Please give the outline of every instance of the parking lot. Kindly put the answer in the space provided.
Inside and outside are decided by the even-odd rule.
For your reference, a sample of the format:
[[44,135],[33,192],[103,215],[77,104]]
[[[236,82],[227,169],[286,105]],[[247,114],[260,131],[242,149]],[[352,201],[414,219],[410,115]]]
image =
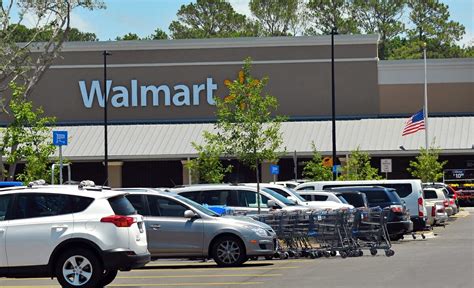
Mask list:
[[[419,237],[415,240],[408,237],[393,244],[396,256],[388,258],[381,253],[375,257],[366,254],[362,257],[341,259],[340,257],[313,259],[263,260],[251,261],[239,268],[217,268],[213,261],[206,262],[174,260],[164,260],[152,262],[143,269],[120,273],[114,282],[107,287],[231,287],[239,286],[260,287],[312,287],[316,286],[349,287],[471,287],[474,282],[474,236],[473,232],[474,222],[474,208],[470,207],[453,217],[445,228],[437,227],[426,235],[426,240]],[[59,287],[54,279],[9,279],[1,278],[0,287],[28,288],[33,287]]]

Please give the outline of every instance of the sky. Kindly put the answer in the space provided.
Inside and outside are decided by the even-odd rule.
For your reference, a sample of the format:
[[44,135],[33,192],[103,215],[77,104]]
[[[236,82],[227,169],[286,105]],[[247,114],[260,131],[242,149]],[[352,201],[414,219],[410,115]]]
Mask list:
[[[74,11],[71,20],[72,26],[77,28],[82,31],[95,33],[100,41],[113,40],[118,36],[122,36],[130,32],[138,34],[141,38],[152,34],[157,27],[168,33],[168,27],[172,20],[176,20],[176,13],[182,5],[190,4],[191,0],[105,0],[107,8],[103,10],[97,10],[93,11],[85,10],[78,10]],[[466,33],[459,44],[474,43],[474,0],[442,0],[442,2],[448,5],[452,20],[458,21],[466,27]],[[237,12],[250,16],[250,11],[248,7],[249,0],[228,0]]]

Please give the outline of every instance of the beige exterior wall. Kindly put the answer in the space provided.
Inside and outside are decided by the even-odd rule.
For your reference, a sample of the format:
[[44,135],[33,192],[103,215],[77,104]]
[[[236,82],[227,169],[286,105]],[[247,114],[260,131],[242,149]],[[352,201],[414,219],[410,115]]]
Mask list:
[[[276,97],[279,102],[278,114],[287,116],[291,119],[309,119],[328,118],[331,114],[331,87],[330,36],[313,37],[287,37],[151,41],[95,42],[67,43],[61,55],[42,78],[31,97],[35,105],[43,107],[47,115],[56,117],[59,123],[102,123],[104,112],[95,96],[87,108],[85,97],[90,97],[92,81],[97,81],[99,91],[103,90],[103,50],[111,51],[112,55],[107,58],[108,79],[112,81],[109,99],[108,120],[113,123],[188,122],[215,119],[215,107],[207,102],[211,96],[225,97],[228,93],[223,80],[236,78],[245,58],[251,57],[253,61],[253,75],[257,77],[269,76],[266,92]],[[336,97],[336,112],[339,117],[358,117],[384,115],[409,115],[423,106],[424,63],[419,60],[377,61],[377,38],[372,35],[345,35],[336,37],[335,55]],[[433,113],[474,113],[474,59],[428,59],[428,79],[429,111]],[[153,94],[148,92],[145,106],[142,101],[141,86],[155,86],[166,85],[170,90],[170,105],[166,105],[163,93],[159,93],[157,106],[153,104]],[[175,85],[184,85],[190,89],[189,104],[178,106],[173,100],[183,100],[182,96],[174,94],[184,91]],[[0,125],[8,121],[7,115],[0,112]],[[113,102],[128,102],[128,106],[114,107]],[[133,92],[134,80],[137,86],[137,96],[133,97]],[[200,92],[192,92],[198,85],[203,85]],[[81,92],[80,81],[84,83],[86,91]],[[210,89],[209,84],[216,85],[216,89]],[[212,78],[212,83],[208,83],[208,78]]]
[[[430,83],[427,87],[429,113],[474,113],[474,83]],[[408,114],[413,113],[421,109],[424,104],[424,84],[394,84],[392,85],[379,85],[380,105],[380,114],[398,114],[403,113]]]
[[109,178],[109,186],[113,188],[118,188],[122,187],[122,170],[123,162],[109,162],[108,170]]
[[[31,98],[36,105],[43,107],[47,115],[56,116],[59,123],[83,123],[103,121],[103,110],[95,97],[90,108],[86,108],[83,97],[88,98],[93,80],[100,81],[99,89],[103,90],[103,49],[110,49],[112,54],[107,59],[107,72],[112,88],[119,89],[109,95],[108,117],[111,122],[129,122],[192,121],[214,119],[215,107],[207,102],[207,92],[215,96],[225,97],[228,93],[223,83],[227,79],[235,79],[245,58],[251,57],[253,61],[253,74],[257,77],[269,76],[267,92],[279,99],[278,113],[294,118],[328,117],[331,113],[331,85],[330,44],[328,36],[302,38],[226,39],[222,40],[129,42],[77,43],[66,46],[61,56],[47,72],[36,88]],[[376,37],[339,36],[335,49],[336,64],[335,68],[336,78],[337,114],[353,116],[378,113],[379,106],[378,93]],[[154,107],[151,92],[146,98],[148,106],[142,106],[140,86],[167,85],[171,91],[171,105],[167,106],[162,92],[158,98],[158,105]],[[190,90],[190,105],[177,106],[173,104],[173,95],[183,90],[174,89],[174,85],[186,85]],[[129,107],[113,107],[109,100],[123,102],[127,98]],[[136,80],[138,88],[134,107],[132,97],[132,80]],[[206,84],[205,89],[193,97],[193,85]],[[211,91],[207,84],[209,77],[218,88]],[[79,81],[84,81],[87,92],[82,94]],[[0,123],[7,121],[5,115],[0,113]],[[126,90],[128,97],[117,97]]]

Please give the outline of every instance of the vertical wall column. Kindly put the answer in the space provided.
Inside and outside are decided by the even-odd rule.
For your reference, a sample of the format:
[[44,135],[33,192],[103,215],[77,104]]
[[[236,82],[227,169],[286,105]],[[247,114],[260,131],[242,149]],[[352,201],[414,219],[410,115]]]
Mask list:
[[275,180],[273,179],[278,180],[278,175],[272,175],[270,169],[270,165],[275,164],[274,162],[266,161],[264,161],[261,165],[261,171],[260,169],[261,175],[262,183],[266,183],[274,181]]
[[187,160],[181,160],[182,168],[182,181],[183,185],[190,185],[194,183],[193,179],[194,175],[192,175],[190,170],[187,168],[185,166],[189,159]]
[[123,187],[122,186],[122,170],[123,162],[119,161],[114,161],[116,162],[108,162],[108,170],[109,180],[108,182],[110,187],[117,188]]

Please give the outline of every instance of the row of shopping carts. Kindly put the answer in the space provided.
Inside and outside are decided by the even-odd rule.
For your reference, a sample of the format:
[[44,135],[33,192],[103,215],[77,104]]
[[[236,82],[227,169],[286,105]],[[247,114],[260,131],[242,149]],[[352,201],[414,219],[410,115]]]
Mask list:
[[251,217],[272,227],[279,239],[277,251],[275,257],[283,258],[294,257],[307,257],[314,258],[335,256],[339,254],[341,258],[362,256],[367,249],[371,255],[376,255],[379,250],[384,250],[386,257],[394,256],[387,228],[387,211],[377,208],[366,210],[355,209],[295,211],[290,212],[284,211],[275,211],[267,214],[253,215]]

